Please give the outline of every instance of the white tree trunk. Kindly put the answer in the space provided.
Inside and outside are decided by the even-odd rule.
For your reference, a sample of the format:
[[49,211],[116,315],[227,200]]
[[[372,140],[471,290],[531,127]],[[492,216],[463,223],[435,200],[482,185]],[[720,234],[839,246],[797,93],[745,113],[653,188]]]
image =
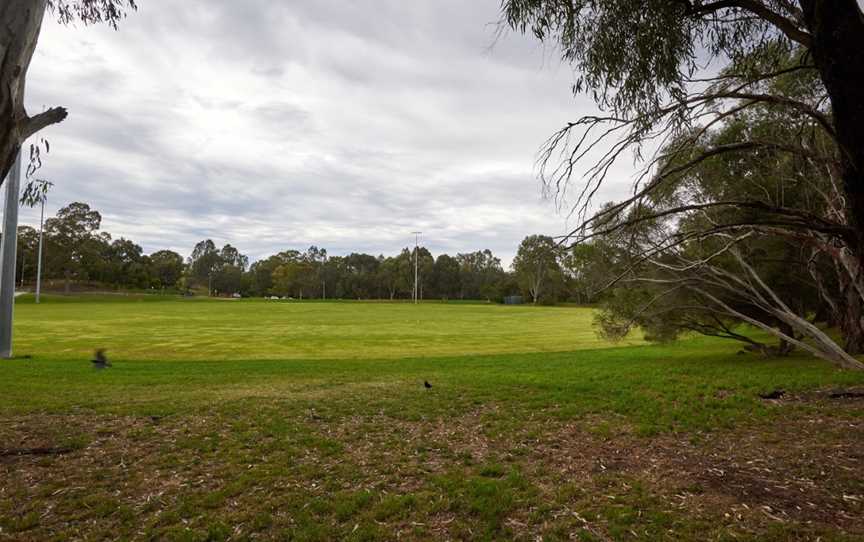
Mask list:
[[24,106],[24,97],[27,72],[37,43],[46,7],[47,0],[1,0],[0,5],[0,185],[3,182],[15,159],[16,154],[22,143],[29,137],[46,126],[62,121],[66,115],[65,109],[53,108],[32,117],[28,116]]

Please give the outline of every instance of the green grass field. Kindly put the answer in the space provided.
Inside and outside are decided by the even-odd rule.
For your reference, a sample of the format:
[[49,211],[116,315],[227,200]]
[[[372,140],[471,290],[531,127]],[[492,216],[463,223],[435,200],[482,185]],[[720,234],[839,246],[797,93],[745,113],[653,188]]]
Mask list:
[[[803,355],[777,360],[737,354],[738,345],[698,337],[670,345],[645,345],[638,336],[619,344],[604,343],[593,334],[591,309],[470,304],[306,303],[126,297],[49,298],[39,306],[26,296],[16,303],[15,350],[20,359],[0,362],[0,540],[135,539],[208,540],[286,540],[858,540],[864,536],[864,400],[830,398],[823,390],[864,386],[864,375],[841,371]],[[106,348],[114,367],[96,372],[88,361],[96,347]],[[779,388],[788,392],[780,401],[764,401],[757,394]]]

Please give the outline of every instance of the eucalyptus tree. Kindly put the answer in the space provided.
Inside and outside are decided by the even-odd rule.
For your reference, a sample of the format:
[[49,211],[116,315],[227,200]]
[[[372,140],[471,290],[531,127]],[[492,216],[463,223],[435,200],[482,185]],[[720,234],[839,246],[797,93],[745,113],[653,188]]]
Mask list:
[[[660,341],[673,339],[683,332],[694,332],[745,342],[752,349],[767,353],[784,355],[796,346],[844,368],[863,369],[864,365],[848,353],[818,323],[819,287],[807,278],[807,249],[783,239],[762,234],[757,229],[745,232],[717,233],[696,239],[667,251],[638,258],[639,263],[628,268],[626,275],[606,299],[597,318],[602,334],[609,338],[621,338],[638,324],[648,340]],[[771,347],[755,337],[740,325],[749,324],[778,339],[779,346]],[[642,243],[652,243],[651,234],[645,234],[644,222]]]
[[213,273],[215,273],[222,263],[220,254],[216,247],[215,243],[210,239],[200,241],[196,244],[188,260],[189,277],[192,283],[198,285],[209,285]]
[[476,299],[497,297],[497,287],[504,273],[500,258],[495,257],[489,249],[465,253],[458,253],[455,258],[459,264],[461,289],[460,298]]
[[[570,180],[584,171],[584,182],[574,195],[574,209],[582,219],[569,238],[577,244],[647,221],[684,224],[696,213],[711,220],[690,221],[691,230],[665,227],[666,235],[642,247],[641,261],[660,261],[665,253],[677,257],[687,244],[728,235],[762,239],[766,236],[807,247],[809,275],[823,302],[842,328],[847,353],[864,350],[864,322],[861,309],[864,290],[864,89],[857,83],[864,74],[864,15],[854,0],[617,1],[509,0],[503,4],[509,25],[560,45],[564,58],[577,68],[576,91],[589,91],[605,113],[570,122],[548,140],[540,159],[540,173],[551,192],[566,196]],[[643,164],[631,197],[592,213],[592,199],[617,160],[632,153]],[[685,189],[692,180],[714,179],[711,190],[704,181],[696,192]],[[764,190],[767,184],[788,196],[797,190],[801,198],[785,198]],[[735,248],[746,261],[747,250]],[[648,146],[659,150],[642,155]],[[716,175],[724,167],[730,174]]]
[[[625,332],[636,323],[653,339],[671,338],[686,330],[741,340],[762,351],[785,353],[794,345],[847,368],[864,368],[851,354],[861,353],[861,281],[856,260],[849,257],[849,249],[834,233],[844,229],[845,204],[829,142],[809,119],[757,105],[744,116],[727,121],[702,135],[702,141],[679,152],[677,139],[668,144],[674,151],[661,150],[657,175],[664,175],[663,185],[624,214],[605,213],[616,205],[604,207],[596,225],[583,241],[604,246],[614,255],[607,284],[614,285],[599,321],[605,333],[614,336]],[[720,153],[705,157],[706,149],[721,147],[742,139],[762,142],[760,150],[744,154]],[[743,322],[760,328],[781,340],[779,348],[767,348],[739,329]],[[789,87],[811,88],[806,77],[790,75],[777,81]],[[842,347],[816,323],[838,324],[844,341]],[[700,159],[697,165],[682,168],[696,157]],[[690,141],[690,134],[683,134],[681,140]],[[797,144],[797,153],[786,150]],[[782,208],[784,217],[772,212]]]
[[[864,259],[864,131],[864,57],[864,15],[855,0],[505,0],[502,7],[509,26],[559,46],[564,59],[577,69],[574,92],[588,91],[609,115],[584,117],[568,124],[548,141],[544,162],[546,179],[562,190],[577,166],[603,140],[610,138],[613,147],[588,169],[588,181],[577,197],[576,205],[583,213],[613,162],[627,150],[637,150],[645,143],[679,134],[697,122],[707,127],[745,113],[750,108],[759,105],[782,108],[812,119],[835,144],[840,184],[848,204],[847,217],[855,236],[855,252]],[[777,87],[766,93],[765,84],[791,71],[814,71],[826,98],[815,104],[789,97]],[[743,153],[762,148],[758,141],[743,140],[724,148],[709,149],[706,153]],[[554,163],[555,150],[571,144],[563,163]],[[637,190],[638,197],[658,188],[662,178]],[[721,74],[699,79],[698,75],[706,65]],[[788,59],[793,52],[797,62],[789,66]],[[696,131],[692,141],[700,141]]]
[[230,244],[225,244],[218,253],[218,257],[212,272],[212,287],[217,292],[230,294],[239,293],[242,287],[242,280],[243,274],[248,266],[249,259]]
[[386,295],[390,300],[394,300],[402,284],[402,275],[400,272],[400,261],[398,257],[387,257],[380,259],[376,280],[383,289]]
[[592,240],[563,249],[560,259],[561,266],[570,294],[577,303],[595,303],[603,294],[604,288],[609,282],[609,271],[614,265],[614,261],[610,259],[610,251],[601,238],[597,238]]
[[73,202],[60,209],[55,216],[45,221],[45,235],[48,240],[48,269],[60,274],[64,280],[66,293],[70,291],[72,278],[84,278],[89,263],[102,259],[99,255],[100,248],[106,244],[110,237],[106,235],[100,236],[98,231],[101,225],[102,215],[85,203]]
[[460,268],[458,260],[446,254],[441,254],[435,260],[432,272],[432,294],[443,299],[457,298],[461,288]]
[[[858,82],[864,79],[864,15],[855,0],[590,0],[504,0],[504,19],[512,27],[560,47],[563,58],[574,65],[577,75],[573,91],[590,93],[604,112],[569,122],[546,142],[540,161],[540,175],[553,193],[566,196],[571,178],[583,174],[584,182],[571,199],[580,222],[571,235],[578,242],[589,228],[603,227],[613,216],[638,206],[655,194],[663,195],[667,179],[720,153],[738,156],[769,150],[806,157],[812,151],[797,137],[789,141],[765,141],[742,136],[718,146],[703,145],[714,127],[746,117],[757,106],[805,120],[812,126],[807,133],[827,142],[827,155],[843,201],[842,215],[827,223],[805,219],[798,212],[781,206],[761,205],[753,215],[763,223],[771,220],[785,229],[828,236],[855,260],[851,275],[860,277],[864,255],[864,88]],[[592,200],[614,164],[632,153],[644,165],[631,197],[597,214],[592,213]],[[812,79],[807,91],[782,83],[791,73]],[[644,154],[646,146],[663,148],[662,153]],[[674,162],[671,155],[689,156],[688,160]],[[702,149],[698,155],[689,151],[694,147]],[[662,212],[676,213],[672,207]]]
[[145,262],[142,247],[136,243],[124,237],[120,237],[107,246],[104,252],[104,263],[107,268],[107,273],[103,276],[102,281],[127,286],[140,288],[149,286],[149,279],[148,275],[149,260]]
[[366,299],[379,297],[381,289],[377,281],[378,272],[381,261],[373,255],[362,253],[351,253],[341,259],[341,269],[342,281],[345,295],[357,299]]
[[171,250],[160,250],[149,255],[151,269],[151,273],[155,286],[163,290],[176,287],[182,276],[184,268],[183,256]]
[[[24,105],[27,72],[37,44],[44,16],[48,11],[62,24],[69,24],[77,21],[86,25],[104,23],[115,29],[127,11],[137,9],[135,0],[3,0],[0,4],[0,186],[8,173],[23,142],[46,127],[63,121],[68,114],[64,107],[53,107],[33,115],[27,112]],[[38,152],[33,148],[31,152],[31,168],[37,166]]]
[[557,245],[551,237],[540,235],[533,235],[525,238],[521,243],[512,264],[516,277],[524,291],[528,292],[534,305],[544,296],[554,296],[556,288],[560,284],[562,276],[559,261],[559,250]]

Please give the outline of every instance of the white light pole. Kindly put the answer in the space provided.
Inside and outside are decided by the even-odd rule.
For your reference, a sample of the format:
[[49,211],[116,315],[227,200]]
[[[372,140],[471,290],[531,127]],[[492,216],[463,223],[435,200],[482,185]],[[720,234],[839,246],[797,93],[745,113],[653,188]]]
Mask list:
[[[43,241],[44,219],[44,212],[47,195],[43,190],[41,197],[41,203],[40,224],[38,245],[37,268],[35,299],[36,304],[40,304],[41,286],[41,277],[43,253]],[[44,190],[47,190],[47,185],[51,183],[45,182]]]
[[419,236],[423,232],[415,231],[417,232],[412,232],[415,236],[415,264],[414,289],[413,296],[415,304],[419,303],[418,295],[419,291],[418,286],[419,285],[418,280],[419,272],[418,274],[419,264]]
[[6,182],[6,196],[4,214],[4,224],[2,240],[0,244],[0,358],[8,359],[12,357],[12,326],[15,286],[15,276],[19,195],[21,171],[21,154],[20,149]]

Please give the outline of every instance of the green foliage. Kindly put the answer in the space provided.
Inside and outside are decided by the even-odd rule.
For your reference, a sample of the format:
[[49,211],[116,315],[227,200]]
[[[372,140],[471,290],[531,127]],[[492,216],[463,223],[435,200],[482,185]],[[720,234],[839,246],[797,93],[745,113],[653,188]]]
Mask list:
[[513,262],[513,269],[523,291],[532,299],[533,303],[554,304],[562,287],[563,276],[559,262],[560,250],[552,238],[540,235],[533,235],[525,238],[521,243]]
[[[786,38],[769,23],[733,6],[727,13],[718,14],[713,10],[698,11],[687,7],[690,2],[672,2],[665,0],[624,1],[618,0],[504,0],[503,10],[507,25],[521,32],[530,32],[539,39],[560,48],[563,59],[575,67],[577,79],[573,89],[575,93],[590,92],[601,107],[608,108],[621,116],[645,116],[643,123],[650,124],[657,120],[654,112],[669,99],[680,100],[686,93],[687,78],[712,60],[724,61],[748,56],[767,42],[782,42],[788,45]],[[794,21],[799,17],[790,3],[770,1],[770,8]]]
[[173,288],[179,281],[182,275],[184,268],[184,264],[182,256],[171,250],[160,250],[150,255],[149,257],[152,267],[152,272],[154,281],[157,287],[161,289]]
[[[826,247],[826,236],[807,230],[842,214],[838,188],[831,174],[833,144],[819,131],[813,118],[769,105],[753,105],[744,113],[721,122],[692,129],[659,149],[654,190],[614,221],[608,218],[597,230],[607,232],[578,247],[580,258],[571,264],[581,270],[605,267],[609,280],[620,278],[614,289],[606,294],[597,322],[606,337],[612,339],[638,325],[648,340],[663,342],[693,331],[740,340],[767,352],[768,347],[735,330],[747,319],[778,330],[795,340],[805,336],[802,327],[770,309],[772,302],[804,320],[814,320],[830,326],[860,312],[860,298],[856,304],[843,294],[845,279],[836,247]],[[767,95],[779,93],[816,107],[823,92],[812,70],[798,69],[798,53],[786,56],[781,66],[791,70],[782,76],[758,85]],[[769,46],[729,66],[729,73],[744,73],[761,67],[767,54],[775,63],[781,54]],[[748,287],[760,281],[774,294],[754,295]],[[782,339],[774,352],[788,352],[790,345]]]
[[80,22],[86,25],[104,23],[116,30],[119,21],[125,18],[127,11],[137,10],[136,0],[47,0],[47,6],[61,24],[67,25]]

